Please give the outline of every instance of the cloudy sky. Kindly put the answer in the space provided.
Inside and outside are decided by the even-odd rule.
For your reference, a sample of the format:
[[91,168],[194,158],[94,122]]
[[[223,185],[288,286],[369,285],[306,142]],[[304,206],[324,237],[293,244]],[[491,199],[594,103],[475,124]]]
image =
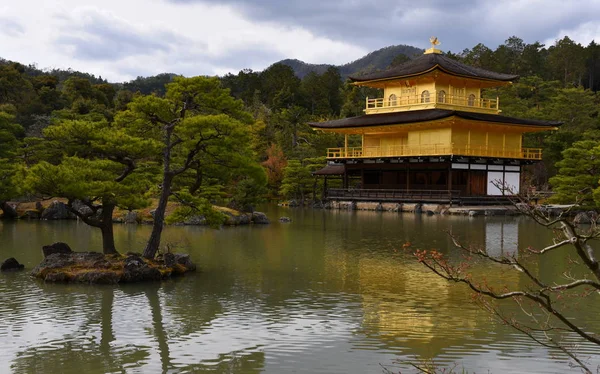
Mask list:
[[548,45],[566,35],[586,46],[593,39],[600,42],[600,0],[255,0],[30,0],[0,2],[0,57],[28,64],[35,63],[41,68],[71,68],[99,75],[111,81],[119,81],[166,72],[183,74],[187,76],[235,73],[244,68],[260,70],[281,59],[294,58],[313,63],[343,64],[361,57],[371,51],[390,45],[407,44],[426,49],[430,35],[439,36],[442,50],[457,52],[481,42],[493,49],[514,34],[528,43],[539,41]]

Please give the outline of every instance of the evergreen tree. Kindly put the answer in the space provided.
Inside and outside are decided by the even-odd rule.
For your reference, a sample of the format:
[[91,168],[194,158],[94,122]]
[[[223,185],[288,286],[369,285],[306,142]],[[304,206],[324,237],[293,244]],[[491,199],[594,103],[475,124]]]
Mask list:
[[23,132],[23,128],[13,122],[15,118],[11,114],[4,112],[0,106],[0,208],[4,213],[4,217],[12,213],[12,209],[8,209],[6,205],[7,201],[18,196],[19,187],[14,178],[18,170],[17,157],[16,159],[19,142],[18,137],[22,136]]
[[600,141],[596,140],[586,140],[575,142],[573,146],[563,151],[563,159],[556,164],[558,170],[558,174],[549,180],[556,194],[552,198],[552,200],[560,203],[572,203],[577,202],[584,206],[593,206],[600,207],[600,187],[599,183],[600,175]]
[[[232,97],[227,89],[221,87],[219,79],[203,77],[186,78],[176,77],[173,83],[167,85],[167,90],[164,98],[153,96],[137,97],[129,105],[129,110],[120,114],[115,121],[126,124],[138,134],[161,141],[162,172],[158,205],[155,212],[152,232],[143,254],[145,258],[153,258],[159,248],[167,204],[170,197],[174,195],[180,203],[186,207],[187,213],[195,211],[199,214],[212,214],[207,196],[213,196],[219,193],[219,181],[230,180],[233,175],[240,172],[250,176],[259,184],[264,182],[264,173],[254,161],[250,146],[249,126],[252,122],[252,116],[244,110],[243,102]],[[212,188],[201,188],[208,185]]]
[[113,212],[116,207],[128,210],[138,209],[149,205],[149,193],[154,182],[156,171],[150,159],[157,153],[158,145],[155,141],[130,135],[125,128],[112,125],[105,121],[94,122],[85,120],[67,120],[44,129],[44,138],[39,146],[40,149],[60,154],[59,158],[54,164],[44,160],[32,166],[26,173],[25,185],[27,189],[44,197],[66,197],[69,210],[87,224],[101,229],[103,252],[107,254],[117,253],[113,233]]

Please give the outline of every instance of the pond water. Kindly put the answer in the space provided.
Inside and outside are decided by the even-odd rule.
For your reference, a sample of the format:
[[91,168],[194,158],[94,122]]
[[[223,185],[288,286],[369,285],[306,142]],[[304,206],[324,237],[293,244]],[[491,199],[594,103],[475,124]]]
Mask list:
[[[189,252],[202,270],[171,281],[139,285],[104,286],[45,284],[30,278],[26,272],[0,275],[0,373],[177,373],[200,372],[233,373],[352,373],[415,372],[407,362],[433,361],[439,366],[480,373],[554,373],[579,370],[570,368],[566,356],[542,347],[496,320],[474,303],[466,287],[445,282],[414,260],[412,250],[438,248],[455,258],[460,256],[444,231],[449,230],[466,242],[483,247],[491,254],[509,253],[529,246],[540,247],[551,242],[552,234],[524,217],[472,217],[291,209],[270,206],[264,208],[274,223],[264,226],[227,227],[219,230],[200,227],[167,227],[163,239],[179,252]],[[78,222],[0,222],[0,258],[15,257],[30,269],[42,260],[41,245],[63,240],[76,250],[99,250],[100,232]],[[121,252],[141,251],[150,232],[150,226],[115,225],[116,245]],[[555,252],[530,266],[544,279],[559,281],[570,260],[566,252]],[[572,317],[591,331],[600,332],[597,295],[574,306]],[[500,274],[494,266],[479,264],[472,269],[473,274],[513,288],[523,283],[521,275],[508,271]],[[596,368],[600,363],[599,348],[581,343],[578,347],[580,355]],[[276,221],[283,215],[293,218],[289,225]],[[565,344],[577,341],[566,334]],[[409,241],[411,249],[402,248]]]

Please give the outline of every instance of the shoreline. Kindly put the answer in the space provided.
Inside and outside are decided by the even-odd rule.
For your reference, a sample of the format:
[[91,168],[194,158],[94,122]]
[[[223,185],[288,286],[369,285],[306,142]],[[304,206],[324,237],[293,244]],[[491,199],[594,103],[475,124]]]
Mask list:
[[[6,203],[13,209],[13,214],[5,215],[0,215],[0,219],[15,220],[30,220],[34,221],[55,220],[79,220],[79,218],[68,209],[63,198],[49,200],[28,202],[10,202]],[[221,213],[224,217],[223,225],[228,226],[233,226],[253,224],[269,224],[270,220],[263,212],[255,211],[251,213],[240,211],[226,207],[220,206],[213,206],[215,210]],[[119,209],[115,209],[112,220],[112,223],[152,225],[154,221],[154,207],[129,211]],[[173,226],[208,226],[209,224],[203,215],[194,215],[186,218],[184,221],[172,223]],[[171,202],[168,207],[167,214],[165,218],[174,211],[177,205]]]

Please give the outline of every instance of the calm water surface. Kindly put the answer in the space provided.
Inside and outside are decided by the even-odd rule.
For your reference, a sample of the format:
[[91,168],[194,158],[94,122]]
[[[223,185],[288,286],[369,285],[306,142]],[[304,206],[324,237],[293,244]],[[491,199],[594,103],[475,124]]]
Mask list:
[[[449,284],[433,275],[411,257],[412,250],[404,251],[401,245],[409,241],[413,248],[438,248],[459,259],[444,231],[449,229],[468,242],[485,247],[489,253],[499,254],[530,246],[539,247],[550,242],[553,235],[524,218],[446,217],[388,213],[307,210],[267,207],[272,225],[229,228],[167,227],[164,241],[190,254],[202,271],[175,280],[156,284],[108,286],[44,284],[30,278],[26,272],[0,275],[0,373],[177,373],[198,372],[239,373],[383,373],[382,366],[394,371],[413,372],[403,361],[433,360],[438,364],[479,373],[559,373],[571,370],[564,356],[541,347],[490,318],[488,314],[473,303],[469,292],[463,287]],[[99,231],[75,222],[1,222],[0,227],[0,258],[15,257],[30,269],[42,260],[41,245],[63,240],[77,250],[96,250],[101,247]],[[119,251],[141,251],[151,228],[147,226],[117,225],[114,230]],[[569,257],[559,252],[531,265],[544,280],[559,280]],[[598,310],[600,301],[591,299],[573,309],[573,317],[592,331],[600,332],[600,316],[591,310]],[[514,273],[499,274],[496,269],[484,264],[473,267],[473,274],[491,281],[517,288],[524,280]],[[594,368],[600,364],[598,348],[582,343],[578,351]],[[287,225],[276,221],[284,214],[294,221]],[[567,344],[574,339],[565,335]]]

